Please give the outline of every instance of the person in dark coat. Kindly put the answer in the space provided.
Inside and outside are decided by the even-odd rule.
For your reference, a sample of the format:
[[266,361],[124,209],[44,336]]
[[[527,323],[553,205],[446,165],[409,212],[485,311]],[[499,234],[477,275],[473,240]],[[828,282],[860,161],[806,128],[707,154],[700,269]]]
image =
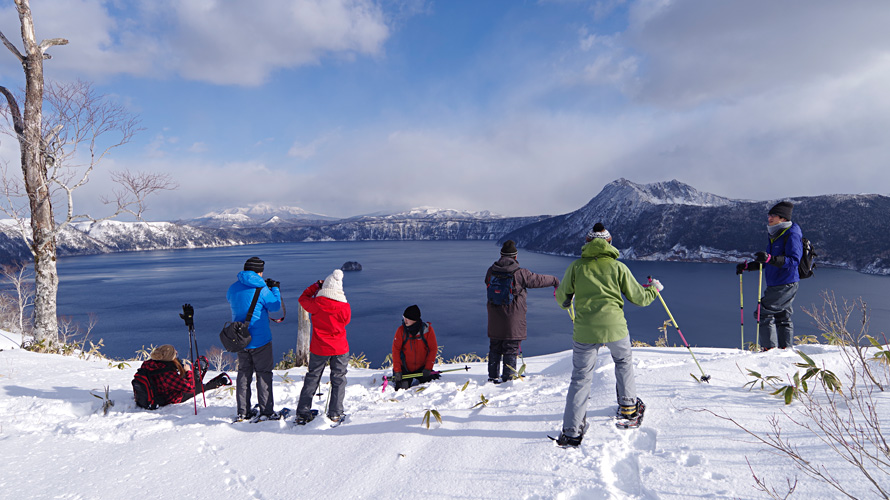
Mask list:
[[201,386],[202,380],[207,368],[206,357],[200,356],[197,362],[199,369],[194,373],[177,358],[177,352],[172,345],[166,344],[157,347],[151,352],[150,358],[142,363],[141,368],[149,372],[147,376],[152,377],[157,389],[156,400],[162,406],[184,402],[192,398],[196,392],[207,391],[223,386],[232,384],[231,380],[226,373],[222,373]]
[[[791,221],[793,203],[786,201],[782,201],[773,206],[768,212],[767,225],[769,241],[765,251],[756,252],[754,261],[738,264],[736,268],[737,275],[747,271],[758,271],[762,268],[767,287],[762,296],[759,315],[760,329],[760,344],[763,352],[776,347],[785,349],[793,347],[793,302],[799,286],[798,266],[803,253],[802,232],[799,225]],[[755,318],[759,314],[755,309]]]
[[[521,342],[527,338],[527,325],[526,321],[527,305],[527,288],[558,287],[559,279],[555,276],[537,274],[519,266],[517,249],[513,240],[507,240],[502,247],[499,258],[486,272],[485,283],[488,288],[494,275],[512,275],[512,301],[506,305],[499,305],[487,301],[488,325],[488,336],[490,340],[490,348],[488,356],[489,381],[494,383],[511,380],[517,376],[517,358],[520,351]],[[500,365],[503,360],[503,373],[501,378]]]
[[[418,305],[411,305],[404,311],[402,323],[396,331],[392,345],[393,377],[395,390],[410,388],[413,382],[424,383],[437,379],[441,376],[432,370],[437,356],[438,346],[435,332],[430,323],[423,322]],[[403,378],[403,375],[414,375],[421,373],[420,377]]]

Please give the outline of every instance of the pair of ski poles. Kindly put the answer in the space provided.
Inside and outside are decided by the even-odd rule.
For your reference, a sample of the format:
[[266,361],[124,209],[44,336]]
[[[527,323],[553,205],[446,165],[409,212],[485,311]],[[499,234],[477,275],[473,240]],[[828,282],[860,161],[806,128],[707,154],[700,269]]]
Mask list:
[[[757,311],[757,321],[755,342],[759,342],[760,337],[759,334],[761,314],[761,298],[763,271],[763,263],[760,263],[759,268],[758,296]],[[741,320],[740,324],[741,334],[741,344],[740,349],[744,351],[745,350],[744,343],[744,317],[743,294],[743,282],[742,273],[739,274],[740,296],[740,314]]]
[[206,398],[204,391],[200,367],[196,362],[196,357],[199,364],[200,362],[198,355],[198,348],[196,335],[194,327],[194,308],[189,303],[182,306],[183,312],[179,316],[184,320],[189,332],[189,357],[193,371],[193,395],[195,416],[197,413],[197,386],[200,381],[203,402],[206,409]]
[[[469,371],[470,367],[466,365],[462,368],[447,369],[447,370],[432,371],[431,374],[439,374],[449,372],[460,371],[462,370]],[[415,373],[411,374],[402,375],[402,379],[407,379],[411,378],[422,377],[424,373]],[[383,379],[382,392],[384,392],[389,382],[389,378],[384,374]]]
[[[711,376],[706,374],[705,373],[690,347],[662,296],[656,287],[656,293],[675,328],[680,336],[682,340],[702,374],[699,378],[691,374],[696,381],[703,382],[709,382]],[[573,323],[575,319],[574,301],[573,299],[567,310]],[[651,276],[648,276],[649,284],[643,286],[650,286],[653,280]]]

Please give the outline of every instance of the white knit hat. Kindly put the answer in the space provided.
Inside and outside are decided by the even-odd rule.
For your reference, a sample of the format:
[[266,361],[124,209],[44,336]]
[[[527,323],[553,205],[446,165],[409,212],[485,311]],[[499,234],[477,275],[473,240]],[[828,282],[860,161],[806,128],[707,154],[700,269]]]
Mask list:
[[587,233],[586,237],[587,241],[591,241],[598,238],[608,240],[606,241],[611,241],[612,238],[609,232],[602,223],[596,223],[592,229]]
[[324,297],[337,301],[346,303],[347,301],[343,288],[343,272],[339,269],[335,269],[324,281],[322,287],[317,294],[317,296]]

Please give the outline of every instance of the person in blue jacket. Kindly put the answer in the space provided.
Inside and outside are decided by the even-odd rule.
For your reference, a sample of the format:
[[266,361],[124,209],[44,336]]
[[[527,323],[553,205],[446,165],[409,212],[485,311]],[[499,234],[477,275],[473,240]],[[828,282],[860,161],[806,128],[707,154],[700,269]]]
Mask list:
[[[793,346],[792,304],[798,290],[799,279],[798,267],[803,251],[801,226],[791,221],[793,204],[785,200],[773,206],[768,213],[768,229],[769,241],[766,251],[756,252],[754,261],[737,265],[737,274],[747,271],[758,271],[762,267],[767,287],[762,296],[760,307],[760,344],[763,352],[776,347],[786,349]],[[755,310],[755,317],[759,313]]]
[[[257,417],[262,420],[280,418],[273,408],[274,404],[272,388],[274,360],[270,324],[268,313],[278,311],[282,305],[278,281],[263,280],[264,261],[257,257],[251,257],[245,262],[243,271],[238,273],[236,282],[229,287],[226,296],[232,310],[232,321],[245,321],[256,290],[261,290],[249,324],[249,330],[252,340],[238,355],[238,372],[236,382],[236,395],[238,420],[242,420]],[[254,371],[257,377],[256,385],[259,410],[259,415],[251,415],[251,386]]]

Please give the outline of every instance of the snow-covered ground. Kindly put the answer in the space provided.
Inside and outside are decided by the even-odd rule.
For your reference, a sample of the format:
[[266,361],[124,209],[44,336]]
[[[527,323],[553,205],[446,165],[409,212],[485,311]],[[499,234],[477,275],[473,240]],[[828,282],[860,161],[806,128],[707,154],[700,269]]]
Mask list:
[[[234,396],[226,387],[207,394],[207,408],[199,401],[197,417],[192,402],[149,411],[136,408],[129,383],[138,363],[120,370],[106,361],[37,354],[11,348],[14,343],[0,338],[0,498],[118,499],[194,498],[229,499],[366,498],[370,499],[481,498],[639,499],[766,498],[756,488],[750,467],[779,491],[787,490],[785,477],[799,480],[794,498],[843,498],[840,493],[797,472],[786,457],[771,452],[733,424],[700,409],[731,417],[762,436],[769,430],[768,416],[779,415],[784,437],[791,440],[805,457],[824,466],[857,498],[877,498],[867,483],[811,433],[788,422],[782,411],[794,417],[802,406],[797,402],[787,407],[765,391],[745,389],[745,369],[786,377],[801,359],[793,350],[755,354],[728,349],[694,348],[697,359],[712,378],[709,384],[697,383],[690,374],[701,374],[686,348],[634,348],[638,393],[648,407],[642,428],[619,431],[612,423],[615,407],[613,366],[607,350],[601,350],[588,415],[591,427],[579,449],[561,449],[546,437],[559,432],[571,366],[570,350],[527,359],[527,378],[496,386],[486,382],[485,365],[473,362],[469,372],[448,373],[422,391],[381,391],[383,370],[349,369],[346,408],[351,420],[334,429],[321,417],[304,427],[293,426],[291,421],[232,424]],[[276,372],[274,391],[276,406],[295,408],[305,368]],[[799,346],[820,365],[840,373],[845,372],[835,347]],[[426,428],[421,422],[426,409],[438,409],[443,421]],[[105,416],[100,408],[106,385],[115,404]],[[882,417],[890,410],[885,393],[876,395]],[[888,476],[877,473],[878,480],[886,485]],[[487,406],[471,407],[487,397]]]

